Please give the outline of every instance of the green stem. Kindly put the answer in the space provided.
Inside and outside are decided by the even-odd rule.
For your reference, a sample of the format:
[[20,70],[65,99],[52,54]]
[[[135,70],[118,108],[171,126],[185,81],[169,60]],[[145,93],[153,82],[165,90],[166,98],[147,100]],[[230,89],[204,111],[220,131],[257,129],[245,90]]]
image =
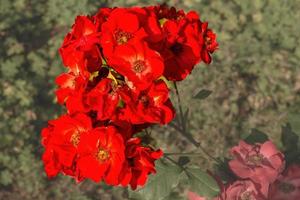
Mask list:
[[180,97],[178,88],[176,82],[174,82],[174,85],[176,93],[178,105],[180,114],[180,118],[179,123],[180,121],[180,126],[181,126],[184,132],[185,132],[185,128],[186,128],[185,124],[183,120],[184,120],[184,117],[182,108],[181,103],[181,99]]
[[164,159],[165,158],[171,162],[179,167],[184,171],[186,171],[186,168],[183,166],[182,166],[177,162],[168,156],[166,155],[164,155]]
[[175,152],[177,153],[165,153],[163,154],[168,156],[171,155],[177,155],[182,156],[180,155],[193,156],[198,156],[202,154],[203,153],[179,153]]
[[195,157],[199,157],[205,159],[207,159],[201,155],[203,154],[201,153],[164,153],[164,155],[169,156],[182,156]]
[[170,161],[174,164],[180,166],[178,163],[179,162],[177,162],[168,156],[166,155],[164,155],[165,158]]
[[174,128],[185,137],[195,146],[201,150],[206,156],[213,160],[217,163],[220,163],[220,160],[216,158],[211,155],[201,146],[199,142],[198,142],[193,138],[191,134],[189,134],[186,130],[186,126],[184,118],[184,116],[182,108],[181,101],[178,88],[176,82],[174,82],[174,85],[176,93],[178,105],[179,111],[179,124],[180,128],[177,127],[179,126],[173,126],[173,128]]

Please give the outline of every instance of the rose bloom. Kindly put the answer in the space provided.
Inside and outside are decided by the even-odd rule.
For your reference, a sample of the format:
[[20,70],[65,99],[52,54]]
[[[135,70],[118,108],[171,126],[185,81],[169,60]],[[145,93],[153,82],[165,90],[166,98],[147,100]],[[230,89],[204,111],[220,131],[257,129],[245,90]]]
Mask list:
[[252,145],[248,144],[244,141],[240,141],[239,145],[232,148],[230,153],[233,155],[234,159],[229,162],[229,165],[232,171],[239,177],[245,179],[249,178],[256,183],[261,184],[262,190],[266,197],[268,193],[269,184],[274,182],[277,178],[284,168],[285,163],[284,160],[284,156],[275,146],[270,140],[262,144],[256,143],[258,144]]
[[253,182],[249,180],[245,180],[243,181],[236,181],[233,183],[225,187],[225,188],[220,196],[215,200],[266,200],[266,199],[259,189],[259,186]]
[[127,141],[125,153],[126,157],[126,162],[124,163],[122,171],[119,177],[120,182],[123,187],[130,185],[131,189],[135,190],[139,186],[144,186],[148,178],[148,175],[156,173],[155,164],[156,160],[162,157],[163,153],[160,149],[154,151],[152,148],[143,146],[140,138],[132,138]]
[[145,122],[150,123],[155,123],[166,124],[170,122],[175,117],[175,112],[171,102],[169,98],[169,90],[167,86],[164,81],[160,80],[153,83],[148,89],[140,91],[138,90],[131,90],[127,88],[123,88],[120,94],[124,101],[127,105],[124,107],[123,111],[124,113],[122,117],[125,120],[129,121],[133,124],[144,124]]
[[276,200],[299,200],[300,198],[300,165],[292,165],[287,168],[287,169],[283,174],[283,175],[278,178],[274,184],[272,184],[270,188],[269,199]]

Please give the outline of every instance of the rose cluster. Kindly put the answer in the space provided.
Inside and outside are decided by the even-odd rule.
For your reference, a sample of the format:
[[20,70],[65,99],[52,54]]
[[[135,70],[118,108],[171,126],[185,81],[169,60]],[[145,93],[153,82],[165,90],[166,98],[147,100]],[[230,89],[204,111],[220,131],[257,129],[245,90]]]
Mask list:
[[158,6],[125,8],[101,8],[94,16],[78,16],[71,30],[65,37],[62,45],[59,50],[62,60],[68,71],[60,75],[55,79],[58,86],[56,93],[58,102],[66,108],[66,114],[48,122],[48,127],[42,130],[42,145],[46,148],[42,157],[48,177],[53,177],[60,173],[71,176],[78,182],[87,178],[97,182],[103,180],[110,185],[130,186],[134,189],[145,184],[148,175],[155,172],[155,161],[163,155],[162,151],[153,149],[150,145],[137,135],[153,124],[167,124],[174,118],[175,112],[169,97],[169,89],[167,83],[184,80],[191,72],[195,65],[202,61],[208,64],[211,62],[211,55],[217,48],[216,35],[208,27],[208,23],[200,21],[199,16],[193,11],[187,13],[165,5]]
[[[239,145],[232,148],[230,152],[233,157],[233,159],[229,161],[229,167],[236,177],[234,180],[229,182],[224,185],[221,180],[218,181],[222,190],[220,195],[213,200],[300,200],[300,165],[292,164],[286,167],[285,164],[285,157],[276,147],[271,141],[267,141],[264,143],[257,143],[253,145],[247,143],[243,141],[240,141]],[[192,192],[188,193],[189,200],[204,200],[206,199]]]

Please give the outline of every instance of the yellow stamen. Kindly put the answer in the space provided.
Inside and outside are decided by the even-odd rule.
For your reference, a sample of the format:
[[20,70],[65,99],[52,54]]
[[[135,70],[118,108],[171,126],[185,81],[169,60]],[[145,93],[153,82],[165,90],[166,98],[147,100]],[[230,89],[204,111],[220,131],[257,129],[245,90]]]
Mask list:
[[109,158],[109,154],[108,151],[107,151],[103,149],[99,149],[98,153],[97,154],[97,159],[102,162],[107,160]]

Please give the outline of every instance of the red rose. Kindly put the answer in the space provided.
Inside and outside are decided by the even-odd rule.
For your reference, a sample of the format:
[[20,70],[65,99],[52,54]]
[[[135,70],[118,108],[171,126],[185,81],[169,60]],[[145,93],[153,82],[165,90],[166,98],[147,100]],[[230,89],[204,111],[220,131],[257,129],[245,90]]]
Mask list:
[[119,178],[122,185],[125,186],[130,185],[132,189],[136,189],[138,185],[139,186],[143,186],[146,182],[148,175],[152,173],[156,173],[155,166],[155,160],[159,159],[163,154],[161,150],[154,151],[150,148],[141,146],[141,140],[138,138],[132,138],[127,141],[126,150],[126,154],[127,162],[125,162],[122,171]]
[[118,105],[119,101],[119,96],[115,90],[113,84],[114,84],[112,80],[107,78],[104,78],[86,95],[86,104],[89,108],[91,110],[97,111],[97,119],[100,120],[104,120],[108,119],[112,117]]
[[163,38],[162,31],[159,21],[156,15],[153,11],[146,8],[132,7],[134,8],[130,8],[130,11],[136,15],[137,15],[138,18],[141,26],[145,30],[147,37],[143,39],[145,39],[148,43],[153,43],[158,42]]
[[67,98],[71,96],[74,94],[79,91],[83,91],[85,89],[88,79],[89,78],[79,75],[81,76],[77,76],[72,72],[68,72],[70,73],[63,73],[57,77],[55,81],[56,83],[59,87],[55,92],[57,97],[58,103],[62,104],[69,99]]
[[191,36],[196,38],[196,39],[199,43],[200,48],[201,60],[208,64],[211,63],[211,58],[210,54],[211,54],[216,50],[218,49],[218,44],[216,40],[216,35],[212,30],[208,28],[208,23],[206,22],[201,22],[197,13],[193,11],[190,11],[186,16],[188,23],[192,25],[186,30]]
[[136,43],[121,46],[118,48],[116,50],[113,57],[111,57],[109,61],[109,65],[128,80],[129,86],[132,81],[132,86],[137,88],[141,90],[145,89],[151,85],[153,81],[154,81],[161,77],[164,69],[163,59],[161,57],[158,52],[150,49],[145,42],[134,42]]
[[104,179],[107,184],[114,185],[118,185],[119,181],[118,179],[124,160],[124,143],[121,135],[117,131],[115,127],[109,126],[107,127],[101,127],[94,129],[87,134],[83,135],[80,140],[81,140],[78,146],[78,150],[79,156],[77,164],[77,172],[80,176],[92,179],[93,181],[98,182]]
[[152,84],[148,89],[140,91],[136,90],[123,90],[120,94],[126,104],[124,111],[124,118],[127,118],[130,122],[134,124],[153,123],[167,124],[174,118],[175,114],[171,101],[169,99],[169,90],[166,84],[161,80]]
[[42,134],[42,143],[45,148],[45,151],[42,158],[44,163],[45,170],[49,178],[55,176],[60,172],[73,176],[75,176],[75,160],[77,156],[77,147],[82,135],[86,134],[92,127],[91,121],[89,117],[83,114],[79,114],[72,116],[64,115],[55,120],[48,121],[49,126],[43,129]]
[[129,9],[123,8],[115,8],[110,14],[106,22],[102,24],[102,29],[101,44],[103,48],[104,54],[108,58],[115,54],[115,50],[117,47],[125,45],[129,43],[134,40],[139,40],[146,37],[146,32],[140,24],[138,16]]
[[85,73],[86,69],[90,72],[94,72],[100,68],[102,64],[102,59],[100,51],[98,46],[96,45],[100,43],[100,35],[98,31],[97,33],[97,28],[91,18],[84,16],[78,16],[76,19],[71,31],[65,38],[61,47],[59,51],[63,61],[64,65],[70,68],[72,72],[76,74],[81,73]]
[[204,40],[204,45],[202,46],[201,55],[202,60],[206,63],[209,64],[211,63],[211,55],[217,48],[218,50],[218,44],[216,40],[216,35],[212,30],[207,28],[208,27],[208,23],[207,22],[202,24],[202,32]]

